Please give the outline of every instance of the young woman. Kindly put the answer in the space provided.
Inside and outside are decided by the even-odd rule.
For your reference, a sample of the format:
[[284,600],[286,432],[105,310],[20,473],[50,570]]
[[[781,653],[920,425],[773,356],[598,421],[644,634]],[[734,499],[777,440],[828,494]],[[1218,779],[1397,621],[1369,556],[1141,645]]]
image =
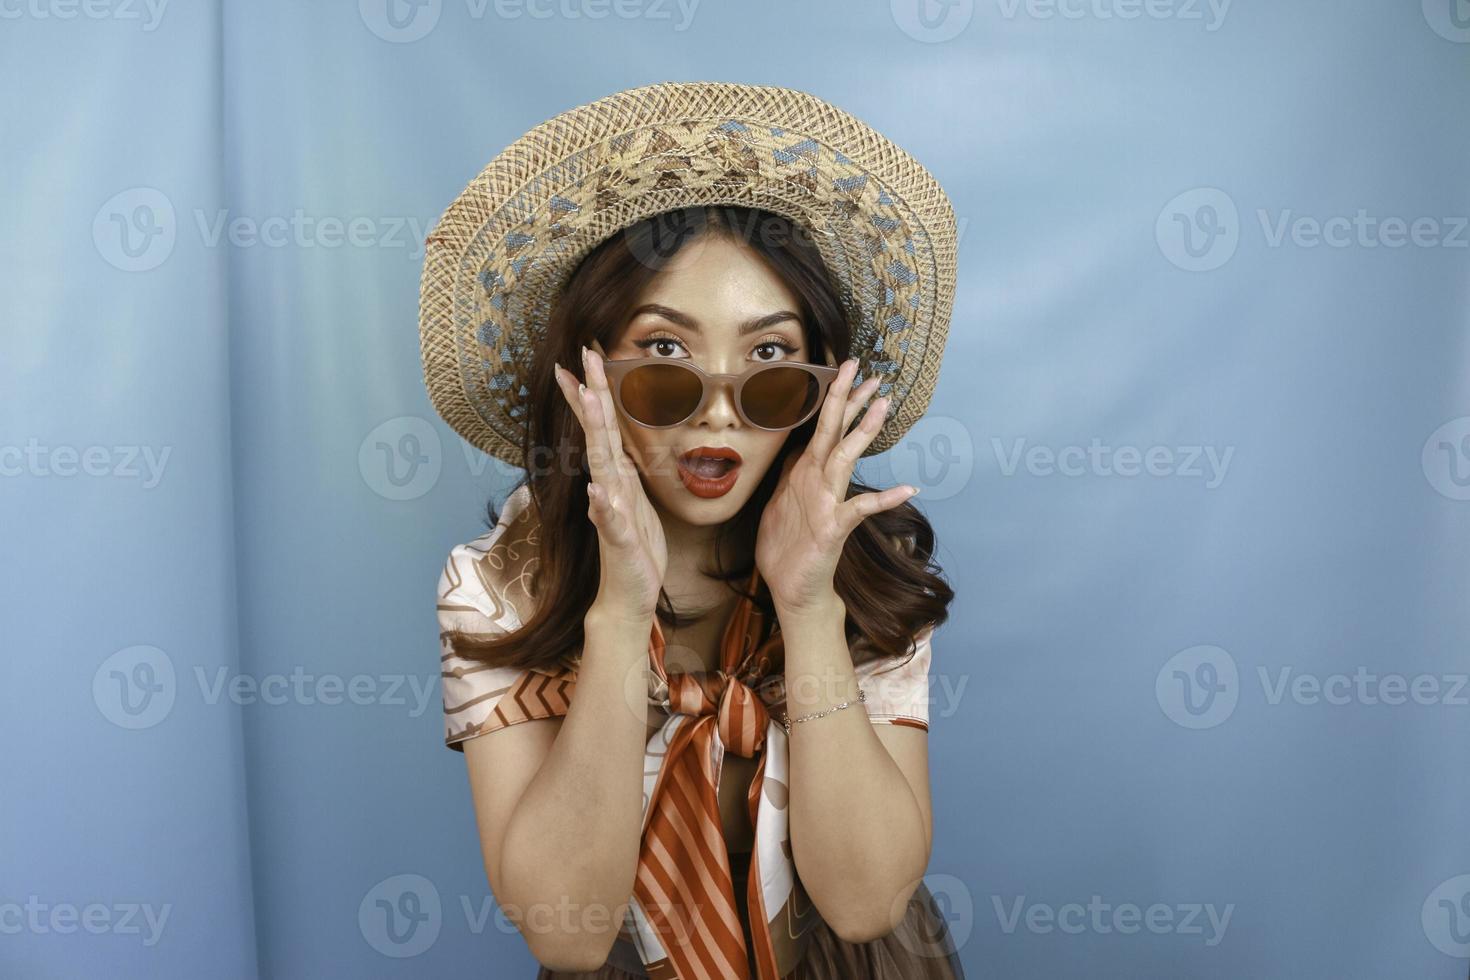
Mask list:
[[466,756],[487,877],[498,902],[543,966],[538,977],[950,978],[963,976],[940,910],[922,881],[933,843],[926,741],[930,640],[953,594],[933,563],[934,535],[904,486],[878,491],[853,480],[853,467],[893,421],[878,372],[860,382],[849,305],[808,226],[768,209],[694,204],[655,212],[598,240],[554,290],[541,343],[523,348],[510,385],[519,395],[519,454],[528,474],[483,536],[453,549],[439,585],[446,742]]

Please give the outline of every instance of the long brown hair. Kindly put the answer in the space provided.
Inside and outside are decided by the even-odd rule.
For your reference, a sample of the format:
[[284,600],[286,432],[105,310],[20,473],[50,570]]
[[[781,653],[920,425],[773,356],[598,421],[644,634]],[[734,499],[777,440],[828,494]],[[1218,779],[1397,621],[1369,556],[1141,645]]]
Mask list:
[[[657,214],[599,243],[574,269],[549,318],[545,343],[537,346],[525,382],[531,407],[522,448],[529,467],[516,489],[529,483],[532,503],[524,515],[531,527],[516,542],[531,547],[527,592],[534,597],[535,610],[512,634],[447,633],[460,656],[495,666],[554,668],[575,658],[583,646],[583,619],[599,588],[598,535],[590,519],[585,437],[557,385],[552,365],[559,362],[581,376],[579,348],[595,339],[607,350],[623,330],[642,291],[682,247],[704,234],[720,235],[755,249],[796,294],[807,347],[819,357],[825,343],[839,364],[850,355],[851,329],[819,253],[801,226],[769,211],[735,206],[686,208]],[[917,632],[944,622],[953,593],[933,559],[935,541],[932,526],[918,509],[907,502],[867,518],[849,535],[834,576],[834,589],[847,608],[847,633],[856,661],[904,656]],[[787,453],[802,451],[815,431],[815,417],[792,432],[747,504],[717,531],[715,567],[701,570],[743,595],[753,569],[753,558],[732,569],[719,566],[728,539],[751,545],[732,552],[751,556],[760,517],[775,487]],[[686,622],[661,589],[656,613],[662,624],[676,627]],[[764,611],[769,629],[778,624],[764,584],[751,599]],[[845,497],[877,489],[853,479]],[[499,523],[493,500],[487,503],[487,527]]]

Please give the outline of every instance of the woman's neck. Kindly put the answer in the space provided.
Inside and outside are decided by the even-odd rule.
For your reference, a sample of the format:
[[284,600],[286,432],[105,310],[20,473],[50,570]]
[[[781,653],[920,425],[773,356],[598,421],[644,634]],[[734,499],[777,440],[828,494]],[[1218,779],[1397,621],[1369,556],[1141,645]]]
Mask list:
[[[720,604],[729,588],[727,584],[706,574],[705,569],[717,566],[716,549],[721,543],[721,525],[692,525],[659,509],[668,550],[668,566],[665,576],[665,589],[681,612],[697,613],[701,609]],[[731,535],[724,535],[722,562],[718,567],[731,568],[750,558]]]

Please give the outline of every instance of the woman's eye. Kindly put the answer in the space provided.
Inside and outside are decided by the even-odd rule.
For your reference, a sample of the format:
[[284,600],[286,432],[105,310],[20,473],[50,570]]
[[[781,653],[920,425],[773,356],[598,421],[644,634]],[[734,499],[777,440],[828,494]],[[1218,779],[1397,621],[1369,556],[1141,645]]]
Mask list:
[[767,340],[757,345],[755,349],[758,352],[765,350],[772,352],[771,356],[762,356],[758,353],[757,360],[775,360],[774,351],[782,351],[787,357],[796,354],[799,349],[782,340]]
[[683,348],[683,342],[673,337],[661,335],[655,335],[634,342],[635,346],[647,352],[652,347],[658,352],[656,356],[672,356],[667,352],[670,346]]

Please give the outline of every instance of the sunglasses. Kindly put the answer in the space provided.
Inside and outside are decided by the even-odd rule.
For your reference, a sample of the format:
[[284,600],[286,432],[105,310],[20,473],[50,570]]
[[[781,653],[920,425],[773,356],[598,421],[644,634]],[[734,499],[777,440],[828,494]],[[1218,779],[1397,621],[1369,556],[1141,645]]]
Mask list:
[[769,431],[789,430],[804,423],[817,412],[840,368],[794,361],[759,363],[739,374],[709,374],[687,359],[641,357],[602,361],[615,405],[630,419],[646,428],[667,428],[683,424],[705,407],[718,383],[733,388],[733,401],[740,418],[750,426]]

